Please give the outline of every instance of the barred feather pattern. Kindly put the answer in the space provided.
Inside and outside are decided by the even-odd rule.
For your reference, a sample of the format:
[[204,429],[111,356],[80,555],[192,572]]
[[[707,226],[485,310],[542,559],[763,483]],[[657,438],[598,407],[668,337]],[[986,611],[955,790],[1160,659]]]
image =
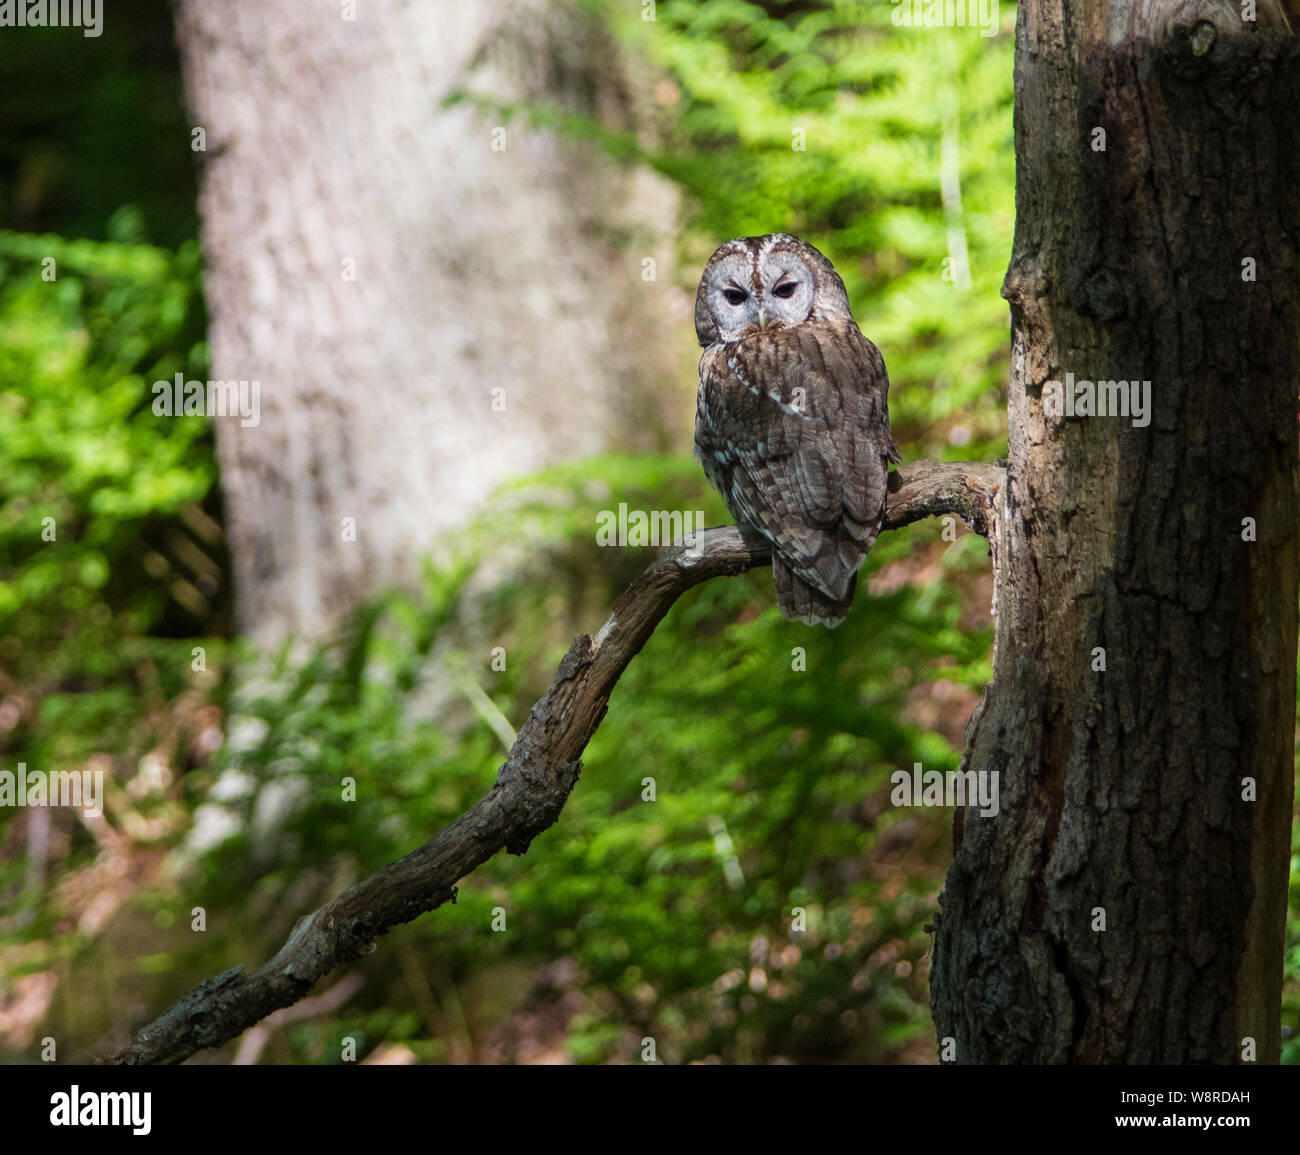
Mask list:
[[[787,619],[833,627],[842,623],[853,601],[858,571],[882,527],[886,503],[888,463],[902,460],[890,429],[887,407],[888,379],[880,350],[860,332],[848,311],[846,297],[839,317],[822,321],[814,318],[789,326],[749,326],[734,340],[709,343],[701,357],[695,447],[707,475],[735,518],[765,535],[773,547],[773,574],[779,609]],[[841,295],[844,287],[831,269]]]

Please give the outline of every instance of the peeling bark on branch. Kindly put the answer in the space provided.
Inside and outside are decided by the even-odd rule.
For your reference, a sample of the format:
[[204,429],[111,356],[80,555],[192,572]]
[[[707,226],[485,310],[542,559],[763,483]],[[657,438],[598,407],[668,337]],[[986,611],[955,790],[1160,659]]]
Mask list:
[[[580,635],[560,665],[550,690],[532,709],[491,790],[476,805],[413,852],[377,872],[298,922],[276,957],[249,976],[238,965],[189,992],[107,1062],[115,1064],[177,1063],[201,1049],[220,1046],[275,1010],[296,1003],[327,973],[374,950],[376,937],[456,897],[456,883],[501,850],[520,855],[558,817],[579,775],[581,754],[600,723],[619,677],[681,594],[710,578],[735,575],[771,562],[767,542],[752,531],[732,526],[703,531],[693,547],[674,546],[655,560],[617,600],[597,636]],[[897,528],[929,515],[955,513],[994,544],[1004,471],[991,464],[921,462],[905,465],[892,474],[885,528]]]

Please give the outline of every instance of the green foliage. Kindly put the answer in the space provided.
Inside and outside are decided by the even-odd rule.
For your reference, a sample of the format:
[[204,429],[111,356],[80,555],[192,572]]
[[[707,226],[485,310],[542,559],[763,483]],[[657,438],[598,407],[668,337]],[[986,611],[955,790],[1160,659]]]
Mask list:
[[[208,609],[203,574],[195,574],[185,589],[159,551],[186,509],[200,505],[217,481],[210,430],[204,421],[159,419],[151,413],[151,383],[200,368],[197,249],[191,242],[176,257],[140,244],[98,243],[0,233],[0,377],[10,384],[0,398],[0,476],[4,477],[0,524],[0,624],[6,668],[23,680],[101,677],[119,668],[116,650],[125,639],[144,637],[170,620],[188,627]],[[122,213],[119,227],[130,233],[131,213]],[[189,337],[190,356],[179,351]]]
[[[880,1058],[926,1030],[922,924],[932,909],[936,874],[919,856],[917,880],[869,869],[886,846],[899,856],[935,831],[885,805],[889,772],[916,762],[952,769],[958,754],[942,739],[900,720],[909,691],[936,676],[976,689],[986,680],[988,635],[959,629],[960,594],[952,588],[861,599],[845,626],[834,632],[791,625],[776,614],[768,571],[709,583],[681,599],[621,680],[559,826],[539,838],[525,860],[498,858],[464,882],[457,904],[409,932],[426,939],[420,957],[448,974],[514,959],[573,957],[597,1006],[569,1043],[584,1062],[624,1056],[628,1024],[657,1038],[664,1058]],[[346,642],[297,665],[283,659],[237,709],[254,719],[253,740],[228,746],[209,773],[237,771],[258,783],[234,805],[242,836],[207,858],[208,898],[217,907],[251,887],[279,892],[307,867],[327,878],[342,858],[360,873],[383,865],[458,815],[489,788],[506,749],[463,688],[468,677],[502,716],[519,722],[545,686],[570,638],[538,630],[565,597],[548,559],[480,597],[466,583],[492,543],[525,534],[530,553],[563,552],[574,574],[643,567],[652,551],[602,549],[592,544],[597,516],[614,492],[634,508],[712,508],[715,503],[690,459],[606,459],[558,468],[512,490],[469,538],[463,564],[448,575],[431,572],[425,598],[383,598],[362,615]],[[258,838],[255,813],[267,814],[268,786],[300,801]],[[872,556],[883,567],[908,554],[909,544],[895,536]],[[505,671],[493,671],[491,648],[465,640],[487,637],[508,654]],[[497,906],[507,911],[507,934],[487,931]],[[340,781],[356,777],[358,802],[341,801]],[[791,935],[795,907],[807,910],[808,930]],[[609,604],[589,581],[580,601]],[[426,717],[430,692],[437,701],[436,724]]]
[[1008,315],[998,291],[1009,259],[1014,212],[1014,146],[1011,121],[1014,6],[1004,5],[1000,35],[988,38],[969,28],[894,29],[890,5],[839,0],[830,3],[667,0],[656,5],[654,22],[626,21],[626,30],[672,77],[661,98],[674,114],[656,163],[691,195],[696,212],[683,266],[697,270],[713,246],[732,236],[782,231],[803,235],[829,255],[844,279],[863,330],[884,350],[891,379],[891,416],[910,457],[994,457],[1004,445]]
[[[191,242],[176,256],[130,240],[139,232],[135,213],[124,209],[109,226],[120,241],[102,243],[0,232],[0,490],[0,681],[5,701],[0,739],[7,769],[21,762],[40,771],[76,769],[94,755],[121,758],[124,771],[158,739],[159,714],[190,685],[192,640],[168,639],[166,632],[194,635],[211,621],[217,562],[189,573],[177,558],[220,554],[218,526],[201,508],[217,482],[210,434],[205,421],[157,419],[150,410],[152,381],[200,364],[197,247]],[[0,885],[19,886],[21,860],[5,865]],[[26,935],[40,933],[43,921],[27,922]],[[220,647],[209,641],[210,658],[216,664]],[[162,730],[174,730],[176,719],[163,719]]]
[[[0,208],[22,228],[108,238],[106,243],[0,231],[0,739],[6,762],[61,769],[110,757],[113,825],[146,847],[191,835],[201,870],[181,903],[160,884],[137,898],[123,951],[68,928],[58,900],[7,903],[0,946],[49,939],[48,956],[5,955],[6,975],[77,960],[113,1007],[160,1004],[232,962],[264,959],[305,909],[420,843],[488,790],[505,755],[504,733],[545,689],[575,630],[590,629],[650,554],[594,544],[596,512],[615,507],[704,510],[708,525],[730,520],[689,457],[608,458],[560,467],[508,489],[418,597],[382,596],[356,613],[339,643],[305,656],[289,648],[263,665],[221,718],[225,569],[211,432],[204,421],[154,418],[149,385],[177,373],[206,377],[189,153],[165,11],[157,7],[87,61],[56,34],[23,41],[25,73],[0,89],[9,139],[0,149]],[[863,579],[890,577],[833,633],[781,621],[767,571],[708,583],[683,597],[621,680],[562,819],[521,859],[499,856],[462,883],[458,903],[393,934],[366,965],[369,984],[330,1024],[298,1023],[274,1043],[276,1061],[334,1062],[340,1038],[407,1046],[426,1063],[469,1058],[543,964],[572,958],[583,1009],[567,1021],[564,1049],[578,1063],[636,1059],[648,1034],[663,1061],[892,1061],[930,1058],[925,926],[948,859],[948,813],[913,815],[886,803],[890,771],[956,765],[950,742],[912,720],[911,704],[939,679],[959,689],[962,712],[988,678],[989,633],[964,621],[988,564],[983,542],[968,536],[947,547],[920,526],[878,542]],[[505,110],[596,142],[618,158],[646,157],[686,191],[691,217],[681,248],[684,289],[716,243],[738,234],[795,231],[822,247],[843,274],[863,329],[886,351],[894,425],[907,457],[996,457],[1003,447],[1008,312],[999,295],[1013,224],[1010,4],[997,38],[962,29],[894,30],[888,4],[661,0],[651,24],[632,3],[601,6],[664,72],[654,93],[665,120],[654,148],[556,109]],[[225,722],[229,740],[210,763],[186,746],[194,715],[206,710]],[[1285,1020],[1300,1024],[1300,928],[1288,924]],[[142,768],[152,753],[181,776],[169,791],[147,795]],[[0,860],[0,889],[23,898],[26,864],[22,853]],[[192,901],[212,911],[212,932],[198,950],[184,922]],[[89,869],[99,850],[79,828],[62,867]],[[0,42],[0,80],[17,71],[16,40]],[[1300,909],[1300,844],[1296,845],[1290,909]],[[209,675],[194,675],[191,649],[208,649]],[[33,74],[49,89],[32,100]]]
[[999,35],[989,37],[970,27],[899,29],[891,24],[892,6],[855,0],[766,0],[659,0],[649,20],[640,5],[588,0],[663,76],[655,91],[662,118],[658,143],[648,146],[629,132],[555,106],[504,104],[490,92],[456,90],[446,103],[468,102],[504,120],[522,116],[534,125],[598,144],[613,159],[647,161],[684,190],[691,216],[680,255],[685,288],[715,246],[730,237],[784,231],[804,236],[829,256],[845,282],[862,329],[884,350],[892,384],[890,406],[896,432],[908,456],[963,459],[996,457],[1005,445],[1005,383],[1008,373],[1008,312],[999,291],[1009,259],[1014,219],[1013,58],[1014,5],[1002,6]]

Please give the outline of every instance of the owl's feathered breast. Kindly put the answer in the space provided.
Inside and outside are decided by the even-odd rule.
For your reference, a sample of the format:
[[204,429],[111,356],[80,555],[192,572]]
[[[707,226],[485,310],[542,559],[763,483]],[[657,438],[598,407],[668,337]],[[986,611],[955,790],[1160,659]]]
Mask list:
[[852,321],[811,321],[788,328],[756,329],[733,342],[711,345],[701,358],[695,444],[706,473],[736,518],[763,533],[793,570],[832,599],[843,599],[866,552],[879,531],[885,505],[887,462],[901,459],[890,431],[887,408],[888,382],[882,356]]

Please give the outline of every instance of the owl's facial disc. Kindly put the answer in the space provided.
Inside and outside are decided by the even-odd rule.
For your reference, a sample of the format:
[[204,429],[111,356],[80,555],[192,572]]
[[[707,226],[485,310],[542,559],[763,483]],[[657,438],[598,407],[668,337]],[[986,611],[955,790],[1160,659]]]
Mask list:
[[702,288],[709,320],[716,331],[716,340],[733,341],[758,324],[758,292],[752,259],[747,253],[737,252],[725,257],[714,266]]
[[825,256],[799,238],[784,234],[770,234],[759,237],[737,238],[722,245],[709,260],[697,293],[695,312],[696,330],[701,346],[735,341],[761,330],[791,328],[813,319],[820,321],[852,320],[843,282]]
[[813,277],[807,265],[795,253],[772,253],[762,261],[759,272],[761,282],[760,325],[765,328],[790,327],[807,321],[812,312],[814,295]]

